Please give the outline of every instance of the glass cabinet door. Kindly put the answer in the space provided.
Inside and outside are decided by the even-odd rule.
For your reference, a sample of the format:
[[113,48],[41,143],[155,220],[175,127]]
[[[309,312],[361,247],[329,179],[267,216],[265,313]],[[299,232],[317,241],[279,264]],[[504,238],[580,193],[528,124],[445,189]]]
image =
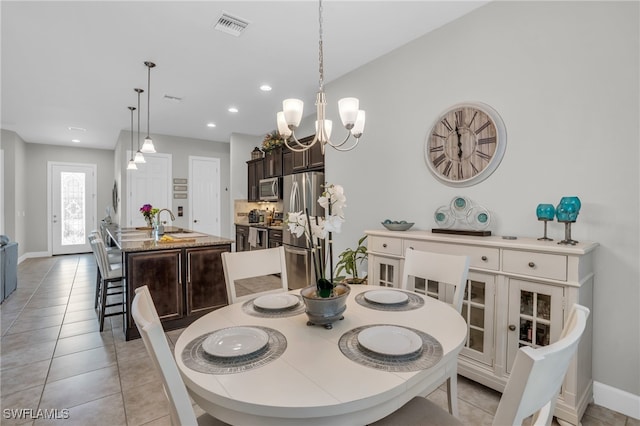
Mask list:
[[509,301],[509,318],[507,352],[507,372],[509,373],[519,347],[528,346],[535,348],[548,345],[558,339],[563,326],[563,310],[562,306],[563,288],[554,286],[518,280],[510,280]]
[[373,279],[370,283],[378,286],[399,288],[400,286],[399,278],[400,266],[400,259],[393,259],[384,257],[374,256],[370,261],[372,262],[373,272]]
[[[461,354],[488,365],[493,365],[494,328],[493,324],[495,291],[495,276],[470,271],[465,291],[461,313],[467,324],[467,339]],[[408,278],[414,280],[415,292],[429,296],[447,303],[452,303],[454,290],[453,286],[435,281],[412,277]]]
[[493,366],[494,328],[493,321],[494,313],[495,291],[495,277],[491,275],[474,272],[470,272],[464,297],[462,308],[462,314],[467,324],[467,340],[461,354],[490,366]]

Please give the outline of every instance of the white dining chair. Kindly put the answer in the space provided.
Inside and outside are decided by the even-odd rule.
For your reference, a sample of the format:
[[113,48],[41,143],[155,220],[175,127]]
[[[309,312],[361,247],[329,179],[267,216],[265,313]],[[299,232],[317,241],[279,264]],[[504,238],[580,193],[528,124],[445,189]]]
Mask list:
[[137,287],[131,307],[131,312],[144,344],[154,366],[162,378],[163,389],[169,402],[171,422],[174,426],[221,425],[225,424],[206,413],[196,418],[194,410],[189,396],[177,366],[149,291],[147,286]]
[[[440,284],[453,287],[453,295],[450,301],[447,300],[457,312],[461,314],[465,290],[467,282],[470,260],[470,256],[455,255],[423,251],[407,248],[404,263],[400,288],[411,291],[415,291],[415,278],[425,279],[424,295],[427,291],[429,279]],[[457,371],[452,371],[446,382],[449,411],[452,415],[458,415],[457,392]]]
[[[493,425],[499,426],[508,425],[522,425],[524,420],[531,417],[531,425],[551,425],[558,394],[570,363],[576,352],[581,337],[585,329],[589,312],[588,308],[575,304],[558,341],[547,346],[536,348],[525,346],[518,350],[510,375],[493,420]],[[392,414],[372,424],[376,426],[400,425],[404,426],[417,425],[423,426],[436,425],[463,425],[459,419],[451,415],[434,403],[424,397],[416,397]]]
[[[274,248],[250,251],[232,252],[222,252],[222,258],[229,304],[231,304],[250,299],[261,295],[288,291],[287,269],[286,268],[284,246]],[[249,294],[238,296],[236,290],[236,281],[252,278],[267,277],[277,276],[279,274],[280,286],[274,289],[273,288],[265,290],[257,288]],[[250,285],[247,280],[245,285]]]
[[[415,291],[414,284],[414,278],[420,278],[446,284],[453,286],[454,290],[453,296],[451,304],[457,312],[461,312],[464,295],[467,282],[470,260],[469,256],[454,255],[416,250],[408,248],[405,253],[402,279],[400,288],[412,291]],[[425,281],[425,288],[428,284]]]

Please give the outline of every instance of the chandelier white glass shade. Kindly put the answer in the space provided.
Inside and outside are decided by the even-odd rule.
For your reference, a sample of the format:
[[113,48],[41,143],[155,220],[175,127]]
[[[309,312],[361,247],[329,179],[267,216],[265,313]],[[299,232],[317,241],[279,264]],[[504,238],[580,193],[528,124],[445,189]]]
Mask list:
[[137,170],[137,167],[133,157],[133,118],[134,110],[137,108],[133,107],[128,107],[128,108],[131,112],[131,157],[128,163],[127,170]]
[[149,132],[150,124],[150,76],[151,68],[155,67],[155,63],[148,61],[143,62],[148,69],[148,83],[147,96],[148,102],[147,115],[148,113],[147,120],[147,135],[144,140],[141,150],[142,153],[155,153],[156,151],[152,140],[150,136],[150,130]]
[[[326,144],[339,151],[348,151],[356,147],[364,131],[365,119],[365,111],[359,109],[359,99],[351,97],[340,99],[338,103],[340,119],[347,132],[345,139],[335,144],[330,140],[333,121],[326,119],[326,97],[324,91],[323,37],[322,0],[319,0],[319,87],[316,98],[317,117],[315,126],[316,133],[312,141],[307,145],[300,143],[295,135],[295,130],[299,127],[303,114],[303,101],[296,99],[287,99],[283,101],[283,111],[277,113],[277,128],[287,147],[294,151],[305,151],[320,142],[323,154]],[[352,135],[355,139],[355,143],[347,147],[344,146]]]
[[145,91],[143,89],[135,88],[134,90],[138,96],[138,105],[137,109],[138,113],[137,130],[137,135],[136,140],[138,149],[135,155],[134,160],[136,164],[146,163],[144,156],[140,148],[140,94]]

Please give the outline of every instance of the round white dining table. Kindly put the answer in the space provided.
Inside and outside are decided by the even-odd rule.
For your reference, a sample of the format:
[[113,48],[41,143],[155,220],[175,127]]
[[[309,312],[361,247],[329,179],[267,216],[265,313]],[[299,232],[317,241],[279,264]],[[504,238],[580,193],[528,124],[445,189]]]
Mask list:
[[[464,319],[450,305],[429,297],[416,295],[424,299],[424,305],[416,309],[403,311],[376,310],[358,303],[355,299],[358,294],[382,287],[353,285],[349,294],[343,320],[335,321],[331,330],[320,326],[308,326],[305,312],[287,317],[267,318],[250,315],[240,302],[209,313],[188,326],[180,336],[175,346],[175,356],[177,364],[190,395],[199,406],[216,418],[233,425],[364,425],[382,418],[395,411],[415,396],[429,394],[449,378],[455,412],[457,361],[457,356],[465,342],[467,329]],[[196,371],[186,365],[182,358],[183,350],[195,339],[214,331],[235,326],[251,326],[266,327],[279,331],[286,339],[286,349],[279,357],[259,367],[229,374],[216,374]],[[426,333],[437,340],[442,347],[442,357],[432,366],[423,370],[392,372],[367,366],[349,359],[338,347],[342,335],[357,327],[380,324],[398,325]],[[293,290],[291,294],[299,294],[299,290]]]

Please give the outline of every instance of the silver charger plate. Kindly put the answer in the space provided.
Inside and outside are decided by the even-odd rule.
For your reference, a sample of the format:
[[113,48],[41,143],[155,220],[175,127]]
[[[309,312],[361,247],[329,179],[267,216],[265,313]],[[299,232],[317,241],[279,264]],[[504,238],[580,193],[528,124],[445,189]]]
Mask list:
[[[408,300],[406,303],[394,304],[387,304],[375,303],[368,301],[365,295],[368,292],[364,292],[356,295],[355,300],[358,304],[367,308],[384,311],[408,311],[421,308],[425,303],[424,299],[419,295],[412,292],[405,292],[408,296]],[[380,291],[378,290],[369,290],[372,291]]]
[[383,325],[394,326],[391,324],[374,324],[355,328],[345,333],[340,337],[339,344],[339,348],[344,355],[351,360],[359,364],[376,369],[391,372],[406,372],[417,371],[429,368],[433,366],[439,362],[443,355],[443,349],[439,341],[432,336],[422,331],[407,327],[404,327],[414,332],[421,338],[423,343],[421,351],[404,356],[389,356],[370,351],[360,345],[358,341],[358,336],[360,332],[371,327],[377,327]]
[[299,300],[299,303],[293,307],[279,310],[264,310],[254,305],[254,299],[247,300],[242,305],[242,309],[245,314],[260,318],[283,318],[303,314],[306,308],[301,296],[295,295]]
[[258,368],[280,357],[287,347],[287,341],[285,336],[278,331],[267,327],[257,326],[250,326],[264,331],[268,334],[269,340],[266,346],[259,350],[247,355],[235,357],[218,357],[210,355],[203,349],[202,344],[209,336],[216,332],[207,333],[194,339],[187,344],[181,354],[182,360],[187,367],[195,371],[212,374],[232,374]]

